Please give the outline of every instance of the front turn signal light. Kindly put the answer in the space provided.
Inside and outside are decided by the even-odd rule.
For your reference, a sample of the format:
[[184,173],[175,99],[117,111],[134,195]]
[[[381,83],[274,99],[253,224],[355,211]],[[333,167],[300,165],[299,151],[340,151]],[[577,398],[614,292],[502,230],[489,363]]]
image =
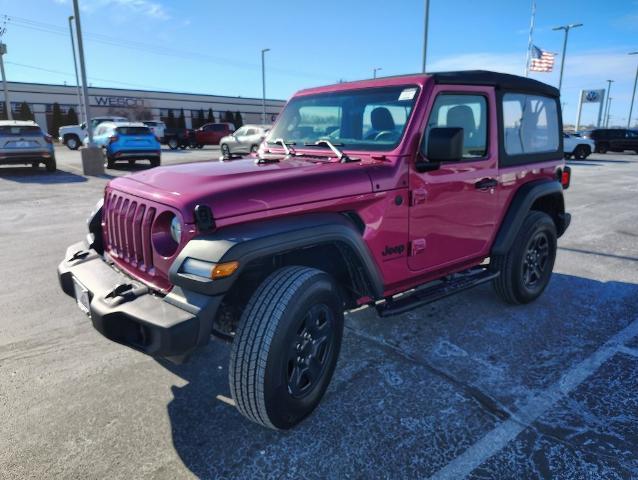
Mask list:
[[227,277],[233,274],[239,267],[239,261],[232,261],[218,264],[212,269],[211,277],[213,280]]

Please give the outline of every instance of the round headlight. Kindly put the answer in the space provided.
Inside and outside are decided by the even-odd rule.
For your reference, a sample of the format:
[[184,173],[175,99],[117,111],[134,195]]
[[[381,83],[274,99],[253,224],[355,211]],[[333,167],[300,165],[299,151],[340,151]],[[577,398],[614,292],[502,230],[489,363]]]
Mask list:
[[170,231],[172,239],[179,245],[181,242],[182,227],[180,222],[178,218],[176,216],[171,220],[170,227]]

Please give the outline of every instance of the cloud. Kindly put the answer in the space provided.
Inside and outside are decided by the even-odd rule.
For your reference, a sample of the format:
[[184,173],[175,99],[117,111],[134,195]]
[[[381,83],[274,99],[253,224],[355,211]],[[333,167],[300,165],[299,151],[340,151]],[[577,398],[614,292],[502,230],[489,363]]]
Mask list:
[[[143,15],[160,20],[167,20],[171,18],[164,6],[159,3],[149,0],[84,0],[81,5],[82,10],[90,12],[106,8],[120,8],[132,13]],[[70,0],[54,0],[55,3],[64,4],[70,3]]]

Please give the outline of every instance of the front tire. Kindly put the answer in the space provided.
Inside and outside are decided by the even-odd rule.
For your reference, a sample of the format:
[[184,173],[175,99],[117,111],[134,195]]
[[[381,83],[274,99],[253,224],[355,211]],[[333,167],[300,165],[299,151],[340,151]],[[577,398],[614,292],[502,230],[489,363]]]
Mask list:
[[604,154],[608,152],[609,147],[606,143],[602,143],[597,145],[597,153]]
[[500,275],[494,281],[494,287],[498,296],[506,302],[512,304],[524,304],[533,301],[542,294],[550,280],[556,256],[557,241],[556,228],[552,219],[546,213],[537,211],[530,211],[525,219],[508,253],[501,256],[492,257],[492,269],[500,271]]
[[221,147],[221,152],[223,157],[226,158],[230,158],[230,150],[228,145],[226,144],[222,144]]
[[343,308],[337,288],[332,278],[327,273],[313,268],[298,266],[288,266],[276,271],[263,281],[251,298],[242,315],[241,321],[231,349],[229,376],[231,394],[240,413],[255,423],[274,429],[289,429],[311,414],[325,393],[335,368],[340,348],[343,328]]
[[150,159],[150,163],[151,167],[156,167],[160,165],[160,158],[158,157],[156,158],[152,158]]
[[80,143],[81,143],[78,137],[74,135],[70,135],[64,142],[67,147],[72,150],[76,150],[80,147]]

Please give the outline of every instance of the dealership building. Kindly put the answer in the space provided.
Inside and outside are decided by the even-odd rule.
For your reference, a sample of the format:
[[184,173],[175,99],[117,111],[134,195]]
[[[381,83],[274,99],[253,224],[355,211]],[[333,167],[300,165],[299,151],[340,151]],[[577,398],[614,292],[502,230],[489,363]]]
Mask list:
[[[244,123],[261,123],[262,111],[262,99],[213,95],[111,88],[89,87],[89,102],[91,116],[114,115],[123,116],[131,120],[167,120],[171,109],[176,119],[184,111],[186,128],[192,128],[197,121],[200,110],[204,112],[205,119],[210,108],[218,122],[228,110],[233,113],[240,112]],[[79,114],[78,105],[78,91],[76,86],[14,82],[8,82],[9,97],[14,115],[20,110],[20,106],[24,101],[28,104],[37,122],[46,132],[51,121],[54,103],[59,103],[62,113],[67,113],[71,107]],[[272,123],[281,110],[285,102],[281,100],[266,99],[266,123]],[[0,105],[4,107],[4,100]]]

